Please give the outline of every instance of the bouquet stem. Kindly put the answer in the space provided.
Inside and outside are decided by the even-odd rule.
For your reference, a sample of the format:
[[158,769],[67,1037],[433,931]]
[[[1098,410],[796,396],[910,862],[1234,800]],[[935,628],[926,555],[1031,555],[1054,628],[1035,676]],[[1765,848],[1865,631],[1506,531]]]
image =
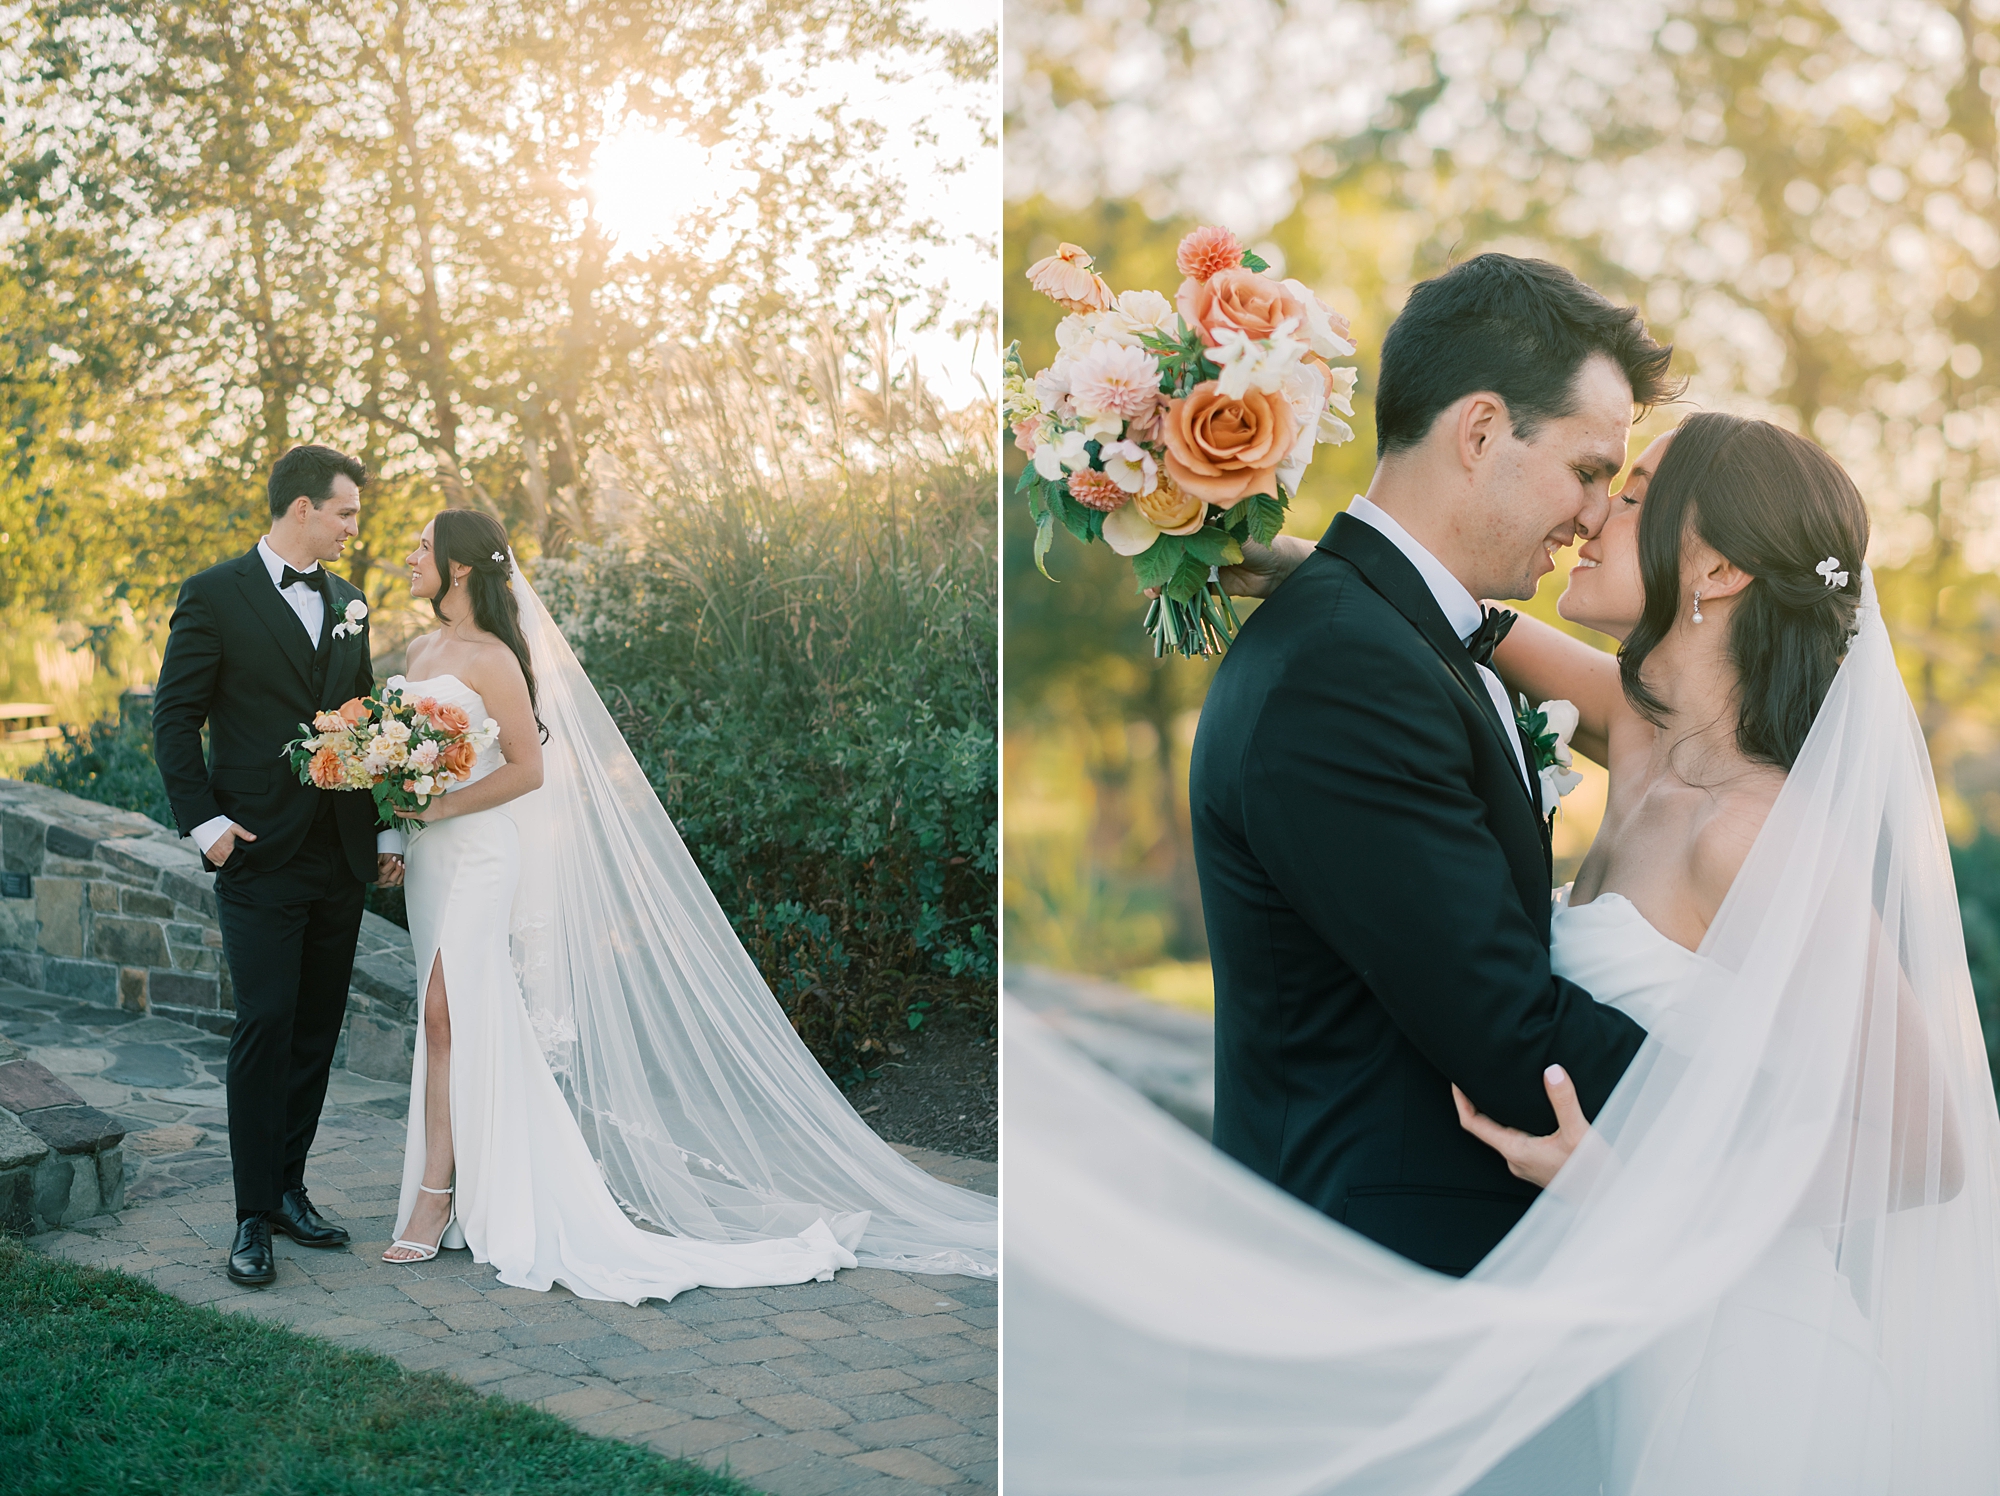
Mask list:
[[1151,601],[1144,624],[1153,641],[1155,658],[1162,658],[1171,650],[1189,659],[1223,654],[1241,626],[1229,597],[1212,576],[1191,601],[1182,602],[1162,594]]

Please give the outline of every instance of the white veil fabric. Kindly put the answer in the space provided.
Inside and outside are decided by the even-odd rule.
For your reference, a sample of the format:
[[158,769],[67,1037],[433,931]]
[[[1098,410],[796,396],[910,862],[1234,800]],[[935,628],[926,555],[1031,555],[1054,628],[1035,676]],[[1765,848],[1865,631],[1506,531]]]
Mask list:
[[543,785],[510,808],[521,830],[522,868],[510,926],[515,964],[535,1032],[614,1195],[628,1210],[663,1230],[710,1242],[793,1236],[819,1218],[864,1265],[923,1273],[995,1274],[998,1254],[997,1201],[932,1178],[884,1142],[859,1118],[795,1033],[737,936],[573,652],[516,563],[512,585],[535,672],[539,715],[547,730]]
[[2000,1489],[2000,1124],[1971,991],[1951,868],[1925,745],[1866,578],[1860,628],[1803,750],[1679,990],[1569,1165],[1494,1253],[1464,1281],[1437,1276],[1376,1246],[1245,1171],[1084,1060],[1017,1003],[1006,1008],[1006,1473],[1018,1496],[1344,1493],[1689,1496],[1949,1496]]

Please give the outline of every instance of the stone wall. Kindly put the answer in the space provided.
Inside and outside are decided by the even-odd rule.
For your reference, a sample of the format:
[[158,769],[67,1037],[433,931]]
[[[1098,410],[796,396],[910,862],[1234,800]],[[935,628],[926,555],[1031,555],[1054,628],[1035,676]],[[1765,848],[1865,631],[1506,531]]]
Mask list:
[[[0,979],[92,1003],[161,1015],[226,1035],[234,1026],[233,996],[216,915],[213,873],[204,872],[192,842],[142,816],[17,780],[0,781]],[[364,915],[337,1064],[376,1079],[408,1080],[414,1045],[416,975],[407,931],[371,913]]]
[[91,1106],[43,1066],[25,1058],[17,1046],[0,1036],[0,1229],[32,1234],[121,1208],[124,1195],[123,1123]]

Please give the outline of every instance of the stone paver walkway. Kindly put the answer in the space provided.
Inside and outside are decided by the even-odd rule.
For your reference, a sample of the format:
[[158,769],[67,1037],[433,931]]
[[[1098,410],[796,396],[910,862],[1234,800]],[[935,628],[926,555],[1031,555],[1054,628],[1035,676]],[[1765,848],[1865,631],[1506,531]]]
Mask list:
[[[582,1429],[726,1468],[772,1496],[904,1496],[940,1490],[968,1495],[997,1490],[997,1286],[993,1281],[854,1269],[826,1283],[748,1290],[691,1290],[668,1304],[610,1304],[508,1288],[463,1250],[417,1266],[383,1264],[399,1187],[407,1088],[336,1071],[307,1178],[316,1205],[355,1234],[351,1251],[308,1251],[278,1237],[278,1282],[262,1291],[236,1287],[221,1270],[234,1225],[220,1075],[227,1043],[197,1029],[0,983],[0,1032],[99,1107],[129,1121],[126,1209],[29,1240],[39,1251],[139,1275],[184,1300],[270,1320],[551,1410]],[[997,1186],[996,1166],[903,1148],[930,1172],[991,1194]]]

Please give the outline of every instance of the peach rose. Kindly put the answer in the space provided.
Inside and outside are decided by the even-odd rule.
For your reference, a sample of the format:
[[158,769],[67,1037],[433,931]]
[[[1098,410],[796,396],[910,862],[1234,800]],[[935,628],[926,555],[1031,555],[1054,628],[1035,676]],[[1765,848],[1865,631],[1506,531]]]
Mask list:
[[332,747],[322,747],[314,753],[309,762],[309,774],[314,784],[323,789],[338,788],[344,781],[344,773],[339,756]]
[[314,732],[322,734],[345,731],[351,724],[337,711],[323,711],[315,714],[312,724]]
[[339,715],[350,726],[359,724],[368,717],[368,709],[362,698],[351,698],[338,708]]
[[1032,286],[1074,313],[1082,314],[1107,310],[1115,303],[1107,282],[1092,272],[1093,257],[1075,244],[1062,243],[1056,254],[1035,262],[1026,273]]
[[441,752],[442,767],[460,781],[469,778],[476,761],[477,750],[469,740],[460,739],[446,746]]
[[1203,500],[1180,488],[1165,475],[1152,492],[1134,496],[1133,502],[1147,520],[1164,533],[1175,535],[1188,535],[1201,528],[1205,518],[1207,505]]
[[1229,507],[1254,493],[1276,493],[1276,469],[1299,437],[1296,419],[1283,396],[1269,395],[1252,387],[1239,400],[1222,396],[1216,381],[1206,381],[1170,404],[1163,437],[1167,449],[1164,467],[1175,484],[1197,498]]
[[1204,282],[1185,280],[1177,293],[1178,310],[1189,326],[1198,330],[1204,342],[1212,347],[1219,343],[1221,329],[1233,328],[1254,341],[1274,336],[1280,324],[1291,318],[1295,335],[1305,324],[1308,308],[1285,286],[1260,273],[1242,267],[1220,271]]
[[434,697],[425,697],[415,701],[414,710],[416,714],[422,717],[430,717],[436,712],[438,705]]
[[434,703],[427,715],[433,726],[441,732],[454,735],[465,732],[470,726],[469,714],[462,708],[454,705]]

